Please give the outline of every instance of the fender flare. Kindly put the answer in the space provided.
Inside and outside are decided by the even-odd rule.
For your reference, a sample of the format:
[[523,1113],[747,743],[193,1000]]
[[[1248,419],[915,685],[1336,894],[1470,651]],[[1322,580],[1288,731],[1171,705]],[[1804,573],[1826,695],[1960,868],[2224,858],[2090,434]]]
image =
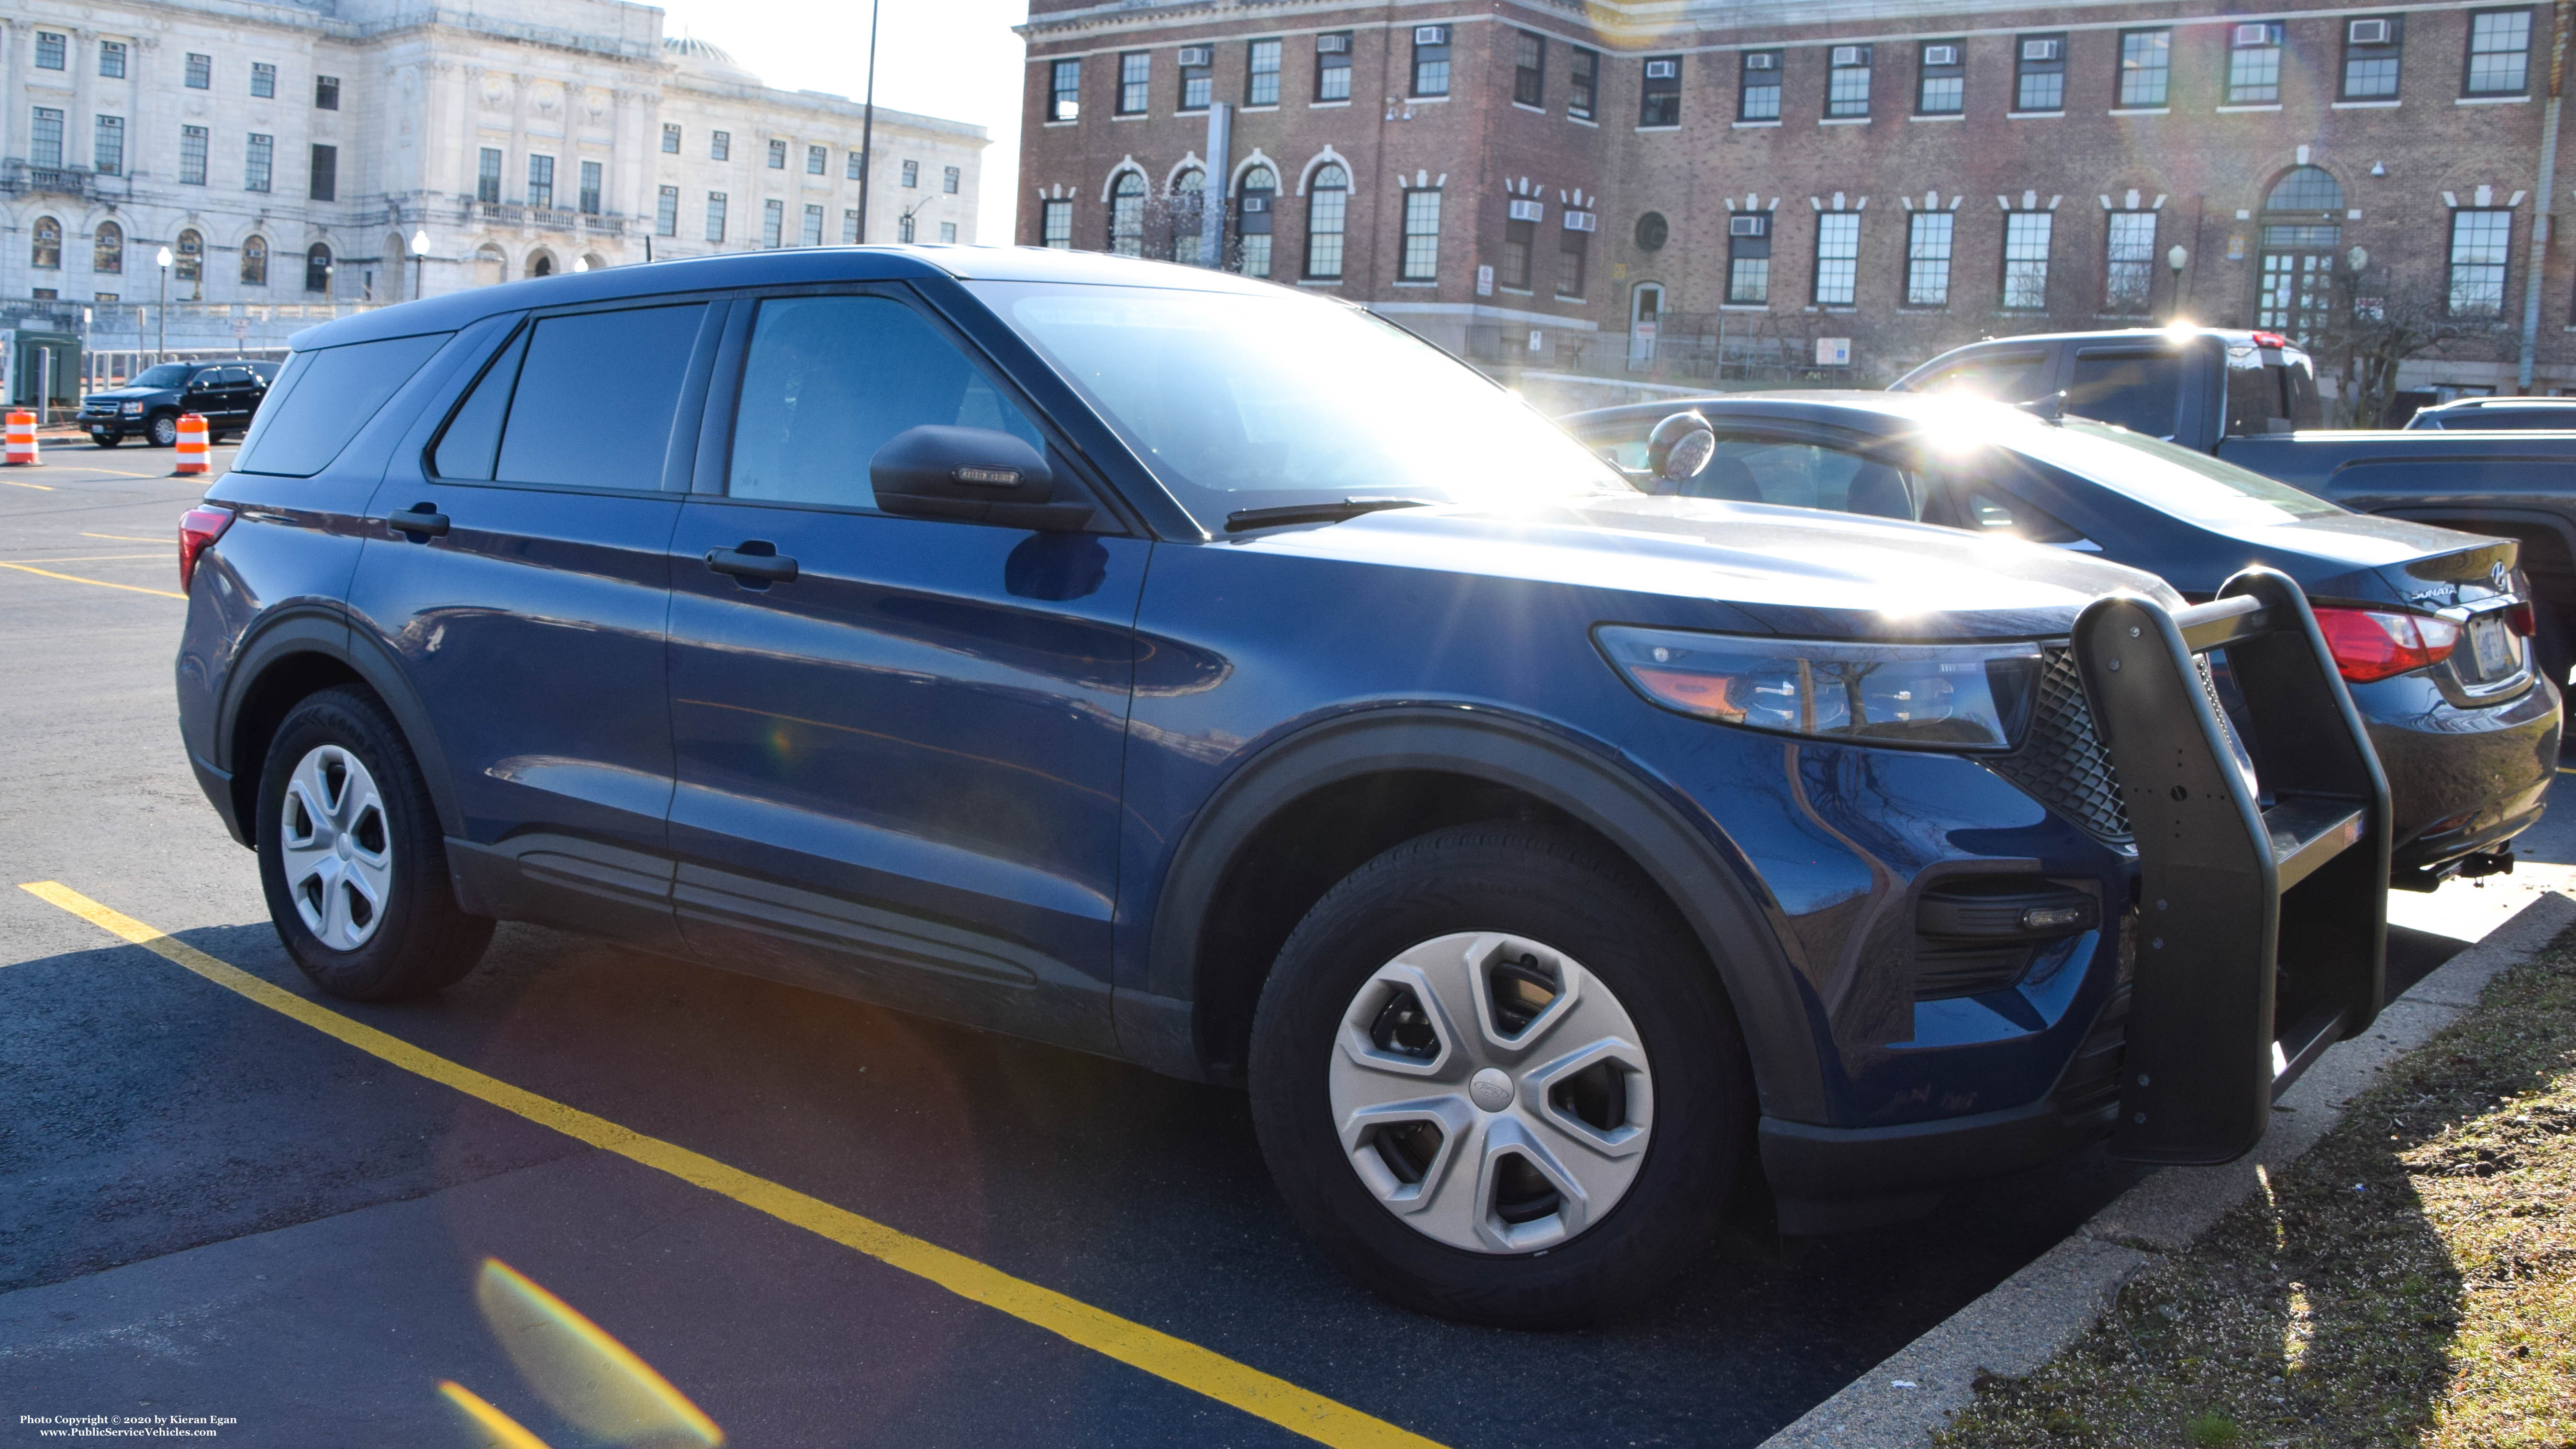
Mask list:
[[1195,1002],[1204,930],[1231,861],[1277,811],[1318,789],[1362,775],[1409,770],[1461,775],[1522,791],[1582,822],[1627,855],[1670,900],[1709,956],[1734,1007],[1765,1114],[1822,1121],[1824,1068],[1800,984],[1748,863],[1685,798],[1600,743],[1481,707],[1387,706],[1322,721],[1270,745],[1221,785],[1182,835],[1164,877],[1149,941],[1145,992],[1176,1005]]
[[309,606],[282,612],[266,622],[243,644],[228,675],[218,710],[214,748],[217,765],[254,788],[261,761],[236,759],[243,706],[274,667],[297,655],[321,655],[346,666],[366,684],[390,710],[424,776],[444,835],[461,835],[462,821],[447,760],[429,716],[405,674],[382,643],[339,611]]

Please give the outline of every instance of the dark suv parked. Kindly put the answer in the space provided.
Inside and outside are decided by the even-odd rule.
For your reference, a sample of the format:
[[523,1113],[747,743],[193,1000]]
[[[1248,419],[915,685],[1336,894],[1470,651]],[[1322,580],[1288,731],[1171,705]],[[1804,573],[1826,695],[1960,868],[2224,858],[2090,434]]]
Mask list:
[[[2281,575],[2253,570],[2191,608],[2152,576],[2057,550],[1898,522],[1646,494],[1510,394],[1363,310],[1212,271],[1051,251],[805,249],[590,272],[412,302],[306,332],[236,463],[181,525],[188,618],[176,668],[184,741],[207,796],[258,863],[286,948],[323,990],[368,999],[431,991],[473,968],[497,919],[527,920],[1250,1089],[1260,1140],[1291,1210],[1353,1275],[1408,1305],[1495,1322],[1580,1320],[1671,1280],[1759,1164],[1793,1231],[1919,1209],[1948,1181],[2037,1162],[2101,1139],[2142,1160],[2226,1161],[2261,1137],[2275,1086],[2379,1010],[2388,836],[2386,788],[2303,595]],[[2259,782],[2209,693],[2203,652],[2223,646],[2250,687],[2254,733],[2300,742]]]
[[210,443],[247,429],[278,374],[280,363],[240,359],[203,362],[169,362],[145,369],[121,387],[85,396],[77,420],[99,446],[112,448],[128,437],[146,437],[154,447],[175,445],[180,417],[189,412],[206,417]]

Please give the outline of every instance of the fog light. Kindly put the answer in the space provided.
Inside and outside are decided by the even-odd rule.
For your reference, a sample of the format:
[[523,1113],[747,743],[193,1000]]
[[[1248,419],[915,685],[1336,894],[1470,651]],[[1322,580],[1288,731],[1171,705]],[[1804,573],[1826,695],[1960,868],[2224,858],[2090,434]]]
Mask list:
[[2082,905],[2069,904],[2027,908],[2019,919],[2024,930],[2036,932],[2064,930],[2076,927],[2085,921],[2089,911]]

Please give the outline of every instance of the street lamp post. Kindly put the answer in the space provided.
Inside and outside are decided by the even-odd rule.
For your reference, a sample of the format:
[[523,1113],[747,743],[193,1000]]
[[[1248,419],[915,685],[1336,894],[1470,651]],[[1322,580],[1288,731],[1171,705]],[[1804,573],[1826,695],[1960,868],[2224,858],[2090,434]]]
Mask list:
[[2177,243],[2169,249],[2166,258],[2173,282],[2172,296],[2171,321],[2178,322],[2183,319],[2182,277],[2189,258],[2188,249]]
[[425,295],[425,263],[429,240],[425,227],[416,230],[410,241],[415,262],[415,301]]
[[871,0],[871,20],[867,77],[864,101],[857,242],[866,244],[870,189],[873,160],[873,98],[876,64],[879,0]]
[[160,301],[156,350],[156,362],[166,360],[166,343],[169,277],[174,258],[169,246],[163,245],[158,249],[156,261],[160,271]]

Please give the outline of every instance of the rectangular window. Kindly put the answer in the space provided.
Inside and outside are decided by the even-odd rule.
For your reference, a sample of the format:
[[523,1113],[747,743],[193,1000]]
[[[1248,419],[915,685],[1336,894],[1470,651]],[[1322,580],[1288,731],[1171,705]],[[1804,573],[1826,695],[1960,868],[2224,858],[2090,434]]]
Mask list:
[[272,190],[273,155],[273,138],[268,135],[253,133],[247,137],[245,159],[245,191],[257,193],[266,193]]
[[1120,56],[1120,84],[1117,109],[1119,114],[1143,114],[1149,108],[1150,52],[1129,52]]
[[1044,203],[1042,222],[1041,246],[1055,249],[1070,249],[1072,236],[1072,213],[1073,203],[1069,200],[1052,200]]
[[710,158],[719,161],[729,160],[730,144],[730,132],[722,130],[715,130],[710,133]]
[[939,228],[941,243],[953,245],[958,241],[958,224],[953,222],[941,222]]
[[2053,213],[2040,211],[2010,213],[2006,217],[2001,306],[2011,310],[2045,310],[2049,253],[2053,227]]
[[960,192],[962,181],[962,172],[960,167],[943,167],[942,194],[954,195]]
[[1317,63],[1315,100],[1327,102],[1350,100],[1352,90],[1352,32],[1341,32],[1317,36]]
[[1964,41],[1951,40],[1924,43],[1919,47],[1917,113],[1927,115],[1961,114],[1964,109]]
[[577,209],[583,214],[596,216],[602,213],[603,165],[600,161],[585,160],[580,163],[580,183]]
[[338,77],[317,75],[315,79],[315,97],[314,104],[317,109],[337,111],[340,107],[340,82]]
[[907,160],[901,164],[901,186],[906,189],[916,189],[919,185],[919,163],[914,160]]
[[782,139],[772,139],[768,142],[767,153],[767,164],[769,169],[785,170],[787,165],[788,143]]
[[1438,189],[1409,189],[1404,192],[1402,219],[1403,232],[1399,279],[1409,281],[1431,281],[1437,278],[1441,193]]
[[99,115],[94,117],[93,166],[98,175],[122,175],[125,144],[124,118],[115,116]]
[[254,97],[271,98],[275,97],[277,72],[275,64],[254,62],[251,67],[251,93]]
[[2157,214],[2151,211],[2119,211],[2108,214],[2106,249],[2105,311],[2122,315],[2145,315],[2149,309],[2155,261]]
[[1450,90],[1451,56],[1449,27],[1443,25],[1415,26],[1412,32],[1412,97],[1446,96]]
[[1081,62],[1078,58],[1054,61],[1051,68],[1050,98],[1047,119],[1051,121],[1075,121],[1079,115]]
[[1212,104],[1214,46],[1184,46],[1178,50],[1179,99],[1177,109],[1184,111],[1204,111]]
[[707,195],[704,236],[706,241],[713,243],[722,243],[726,237],[728,200],[726,192],[710,191]]
[[855,207],[843,210],[841,240],[844,245],[854,245],[859,243],[859,213]]
[[185,84],[187,88],[200,89],[211,89],[212,58],[209,54],[188,53],[185,58]]
[[828,148],[820,145],[812,145],[807,148],[806,173],[815,176],[825,176],[828,172]]
[[2345,44],[2339,99],[2346,100],[2396,99],[2399,91],[2403,17],[2348,20],[2345,24]]
[[[1530,291],[1532,287],[1532,259],[1538,222],[1530,219],[1507,220],[1500,266],[1498,270],[1498,284],[1506,290]],[[1544,209],[1537,203],[1528,203],[1534,211]]]
[[864,176],[864,152],[853,150],[845,154],[845,179],[852,181],[861,181]]
[[1560,299],[1579,299],[1583,296],[1587,280],[1588,249],[1590,233],[1571,229],[1560,231],[1556,293]]
[[1283,42],[1273,39],[1251,41],[1248,51],[1246,106],[1275,106],[1279,100]]
[[501,197],[504,152],[497,148],[480,148],[478,168],[476,196],[477,201],[486,204],[499,204]]
[[1348,173],[1336,165],[1320,173],[1309,193],[1305,276],[1313,280],[1335,280],[1341,278],[1344,270],[1348,191]]
[[2279,80],[2286,29],[2281,23],[2238,23],[2230,26],[2231,40],[2226,104],[2239,105],[2278,103],[2280,93]]
[[37,68],[61,71],[67,69],[67,37],[63,34],[39,30],[36,35],[35,62]]
[[208,178],[209,131],[207,127],[183,125],[179,179],[182,184],[206,186]]
[[125,78],[127,71],[127,45],[122,42],[102,40],[99,46],[99,62],[98,73],[101,77],[119,79]]
[[2501,209],[2461,210],[2453,212],[2446,296],[2447,312],[2455,318],[2489,318],[2502,316],[2512,212]]
[[30,165],[40,169],[59,169],[64,165],[65,113],[59,108],[34,107],[30,143]]
[[784,203],[778,199],[764,200],[761,243],[765,248],[776,249],[782,245],[783,233]]
[[2051,36],[2021,36],[2016,41],[2016,86],[2014,110],[2020,112],[2054,112],[2064,110],[2065,60],[2067,37],[2063,34]]
[[1767,305],[1771,247],[1771,212],[1731,213],[1728,220],[1729,244],[1729,267],[1726,301],[1731,305]]
[[1918,211],[1909,215],[1908,242],[1907,305],[1918,307],[1943,307],[1947,305],[1955,216],[1949,211]]
[[2172,38],[2170,30],[2123,31],[2121,39],[2118,104],[2123,109],[2165,107],[2168,98]]
[[1676,56],[1646,58],[1643,62],[1639,125],[1645,127],[1671,127],[1680,125],[1681,91],[1681,59]]
[[649,491],[660,487],[671,428],[706,307],[703,303],[579,313],[541,319],[484,375],[439,440],[432,467],[443,477],[530,482],[589,489]]
[[661,150],[663,154],[680,154],[682,145],[682,127],[677,124],[665,123],[661,130]]
[[1577,119],[1592,120],[1596,110],[1599,58],[1598,53],[1586,48],[1576,47],[1570,51],[1567,114]]
[[2473,13],[2471,17],[2463,92],[2470,95],[2518,94],[2527,92],[2532,13],[2525,9]]
[[1815,257],[1814,302],[1821,306],[1852,306],[1856,295],[1857,266],[1861,215],[1857,212],[1819,213]]
[[809,247],[817,247],[822,245],[826,209],[821,204],[806,204],[803,209],[801,236],[801,245]]
[[1544,37],[1525,31],[1516,31],[1515,36],[1515,65],[1513,99],[1518,104],[1534,107],[1544,107],[1544,77],[1546,42]]
[[313,200],[331,201],[336,199],[336,169],[337,149],[335,145],[312,144],[310,150],[308,198]]
[[666,185],[658,188],[655,228],[655,234],[664,237],[676,237],[680,202],[680,189],[676,186]]
[[916,238],[916,218],[909,214],[899,216],[897,226],[899,243],[912,244]]
[[1781,114],[1783,51],[1746,51],[1741,60],[1738,121],[1777,121]]
[[1869,115],[1872,58],[1873,46],[1833,46],[1830,51],[1826,113],[1827,117],[1865,117]]
[[528,159],[525,201],[530,207],[551,209],[554,205],[554,183],[555,157],[531,154]]

